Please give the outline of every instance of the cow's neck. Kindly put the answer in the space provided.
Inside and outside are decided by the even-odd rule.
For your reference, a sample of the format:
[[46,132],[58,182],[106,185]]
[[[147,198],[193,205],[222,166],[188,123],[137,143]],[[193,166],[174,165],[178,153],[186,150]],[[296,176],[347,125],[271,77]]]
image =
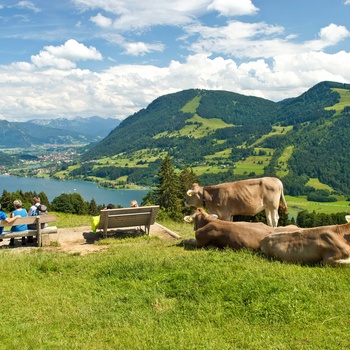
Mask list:
[[350,227],[350,223],[346,223],[348,224],[336,225],[336,233],[340,235],[350,244],[350,230],[349,232]]

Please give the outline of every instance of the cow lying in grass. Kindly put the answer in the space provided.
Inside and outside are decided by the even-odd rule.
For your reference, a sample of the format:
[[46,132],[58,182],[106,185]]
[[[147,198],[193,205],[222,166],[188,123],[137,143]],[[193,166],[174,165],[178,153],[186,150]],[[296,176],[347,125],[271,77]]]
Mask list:
[[311,264],[320,263],[332,265],[345,264],[350,264],[350,223],[340,225],[323,226],[305,229],[299,229],[293,232],[286,232],[274,233],[261,240],[261,251],[267,256],[288,262],[306,264]]
[[[201,208],[197,208],[193,215],[184,217],[185,222],[194,222],[195,239],[186,240],[182,241],[184,245],[191,245],[199,248],[206,247],[215,247],[222,248],[229,247],[235,250],[246,248],[256,250],[260,249],[260,241],[271,233],[277,230],[263,223],[235,222],[225,221],[217,219],[217,217],[207,213]],[[292,226],[290,227],[284,227],[283,230],[296,230],[297,226]]]

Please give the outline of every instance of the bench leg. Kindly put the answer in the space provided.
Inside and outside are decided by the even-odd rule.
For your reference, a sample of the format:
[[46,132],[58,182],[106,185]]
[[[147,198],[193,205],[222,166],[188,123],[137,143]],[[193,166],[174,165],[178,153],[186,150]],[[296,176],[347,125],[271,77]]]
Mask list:
[[37,233],[37,239],[38,247],[42,247],[42,236],[40,232],[38,235]]

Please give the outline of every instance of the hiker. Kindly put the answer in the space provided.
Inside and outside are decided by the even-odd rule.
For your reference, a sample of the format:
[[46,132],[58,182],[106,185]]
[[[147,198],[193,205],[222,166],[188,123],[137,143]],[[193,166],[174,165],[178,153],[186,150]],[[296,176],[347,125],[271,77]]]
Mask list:
[[130,207],[132,208],[135,207],[139,207],[138,202],[136,200],[132,200],[130,203]]
[[[21,200],[15,200],[13,203],[15,210],[10,214],[11,218],[18,217],[18,216],[23,217],[27,217],[28,215],[26,209],[22,208],[22,204]],[[20,225],[13,225],[11,228],[11,232],[17,232],[26,231],[28,228],[27,224],[24,224]],[[14,238],[12,237],[9,244],[10,246],[14,246],[15,244]],[[26,245],[26,242],[25,237],[22,237],[22,245]]]
[[[0,205],[0,220],[4,220],[7,224],[11,224],[19,217],[20,217],[19,215],[14,217],[10,218],[7,217],[6,213],[1,210],[1,203]],[[0,236],[3,232],[4,227],[2,226],[0,226]],[[4,240],[0,238],[0,242]]]
[[[44,205],[40,203],[40,198],[39,196],[35,196],[34,198],[33,196],[33,204],[30,208],[28,213],[28,217],[29,216],[47,215],[47,207]],[[36,224],[30,224],[29,226],[28,224],[28,229],[35,230],[37,229]],[[29,243],[33,243],[33,236],[28,236],[27,238],[27,242]],[[41,226],[41,230],[49,225],[46,223],[42,223]]]

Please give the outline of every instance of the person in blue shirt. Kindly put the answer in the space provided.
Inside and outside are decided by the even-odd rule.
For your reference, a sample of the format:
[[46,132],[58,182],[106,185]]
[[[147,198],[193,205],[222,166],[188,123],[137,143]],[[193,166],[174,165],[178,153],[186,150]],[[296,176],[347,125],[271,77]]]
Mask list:
[[[26,209],[22,208],[22,204],[21,200],[15,200],[13,203],[15,210],[11,213],[11,217],[19,216],[22,217],[27,217],[28,215]],[[24,225],[15,225],[11,227],[11,232],[17,232],[26,231],[28,228],[27,224],[22,224]],[[10,246],[14,246],[15,245],[14,238],[11,238],[10,241]],[[22,245],[26,245],[26,242],[25,237],[22,237]]]
[[[1,210],[1,203],[0,205],[0,220],[4,220],[7,224],[11,224],[15,221],[18,216],[10,218],[7,217],[6,213]],[[2,226],[0,226],[0,235],[4,232],[3,231],[4,227]],[[0,242],[2,241],[1,236],[0,237]]]

